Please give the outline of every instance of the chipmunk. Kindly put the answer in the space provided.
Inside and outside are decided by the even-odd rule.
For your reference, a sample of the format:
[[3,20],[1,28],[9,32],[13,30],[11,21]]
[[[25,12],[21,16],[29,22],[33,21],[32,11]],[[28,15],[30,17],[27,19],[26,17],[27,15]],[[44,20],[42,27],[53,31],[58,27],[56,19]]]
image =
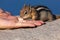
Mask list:
[[20,13],[20,17],[21,17],[26,20],[30,19],[28,20],[32,19],[33,20],[41,20],[45,22],[46,21],[52,21],[58,18],[60,18],[60,16],[55,16],[57,15],[52,14],[51,10],[47,7],[45,6],[37,6],[33,7],[25,5],[24,6],[21,10]]

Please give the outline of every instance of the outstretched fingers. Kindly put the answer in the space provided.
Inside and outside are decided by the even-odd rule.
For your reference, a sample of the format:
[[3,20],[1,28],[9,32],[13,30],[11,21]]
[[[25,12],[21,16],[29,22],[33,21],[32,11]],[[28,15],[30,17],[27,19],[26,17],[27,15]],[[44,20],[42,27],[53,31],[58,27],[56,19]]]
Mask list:
[[22,22],[27,22],[35,24],[36,26],[40,26],[45,23],[43,21],[39,21],[31,20],[26,20]]
[[17,24],[16,22],[16,27],[35,27],[35,24],[27,22],[18,22]]

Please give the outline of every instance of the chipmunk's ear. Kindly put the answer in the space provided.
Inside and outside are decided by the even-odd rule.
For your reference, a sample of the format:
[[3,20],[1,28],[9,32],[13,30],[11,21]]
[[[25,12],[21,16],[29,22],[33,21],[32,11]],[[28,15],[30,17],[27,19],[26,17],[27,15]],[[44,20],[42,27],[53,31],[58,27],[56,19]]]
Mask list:
[[30,3],[29,5],[29,9],[31,9]]
[[32,7],[30,5],[29,3],[29,5],[29,9],[31,13],[32,9],[31,11]]
[[26,6],[28,5],[24,4],[24,8],[28,7]]
[[32,11],[31,8],[32,10],[31,6],[29,7],[30,13]]

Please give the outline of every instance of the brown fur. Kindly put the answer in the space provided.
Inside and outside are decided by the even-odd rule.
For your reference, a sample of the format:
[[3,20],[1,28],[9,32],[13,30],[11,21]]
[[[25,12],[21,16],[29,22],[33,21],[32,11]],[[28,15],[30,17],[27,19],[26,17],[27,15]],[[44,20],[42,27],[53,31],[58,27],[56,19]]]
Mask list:
[[34,20],[38,20],[47,21],[52,21],[57,18],[60,18],[60,16],[56,16],[52,14],[52,13],[49,9],[47,10],[48,9],[43,7],[43,9],[41,9],[38,13],[34,7],[24,5],[24,6],[20,12],[20,17],[21,17],[26,20],[30,19]]

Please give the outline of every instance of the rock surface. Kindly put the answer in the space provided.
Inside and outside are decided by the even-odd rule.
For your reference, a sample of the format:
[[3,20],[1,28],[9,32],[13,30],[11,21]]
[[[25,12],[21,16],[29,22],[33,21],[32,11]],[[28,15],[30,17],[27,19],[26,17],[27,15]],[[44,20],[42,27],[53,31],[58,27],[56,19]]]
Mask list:
[[36,28],[23,28],[11,30],[0,30],[0,40],[60,40],[60,19],[50,22],[46,22],[46,24],[38,27]]

